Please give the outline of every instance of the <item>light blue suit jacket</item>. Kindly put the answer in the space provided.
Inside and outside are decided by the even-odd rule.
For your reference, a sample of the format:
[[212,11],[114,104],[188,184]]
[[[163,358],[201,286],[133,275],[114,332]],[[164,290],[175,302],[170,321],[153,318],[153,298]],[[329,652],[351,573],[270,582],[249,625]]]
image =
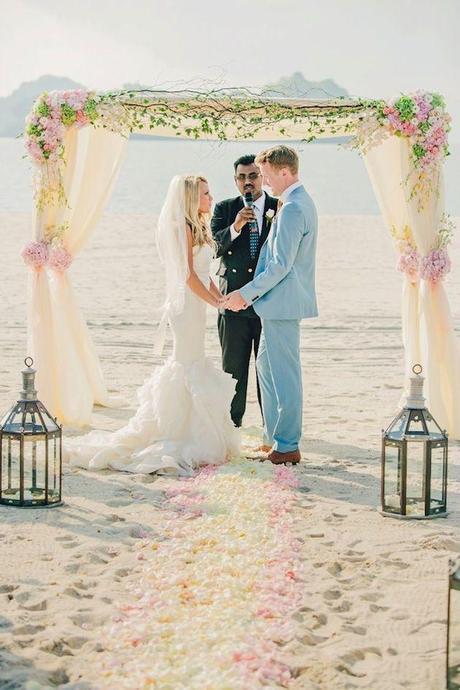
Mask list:
[[253,280],[240,289],[240,293],[248,304],[253,304],[255,312],[263,319],[293,319],[297,320],[318,316],[315,287],[315,261],[317,237],[317,214],[313,201],[302,185],[290,192],[273,224],[268,237],[261,250]]

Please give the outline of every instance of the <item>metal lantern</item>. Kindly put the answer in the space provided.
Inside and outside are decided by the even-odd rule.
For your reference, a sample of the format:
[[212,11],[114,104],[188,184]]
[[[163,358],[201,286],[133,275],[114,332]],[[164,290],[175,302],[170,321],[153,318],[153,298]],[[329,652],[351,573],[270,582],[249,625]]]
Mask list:
[[423,395],[423,385],[424,379],[421,375],[422,367],[416,364],[413,368],[414,376],[410,378],[410,391],[404,408],[382,434],[382,466],[381,495],[382,511],[385,516],[412,518],[426,518],[446,515],[448,442],[447,433],[441,429],[426,407]]
[[62,478],[62,430],[56,419],[51,416],[44,406],[37,398],[35,387],[35,371],[32,367],[34,361],[29,356],[25,361],[26,369],[22,371],[23,385],[19,400],[3,418],[0,423],[0,504],[31,507],[52,506],[61,504]]
[[448,600],[447,623],[446,667],[446,687],[450,690],[460,690],[460,559],[449,561],[449,579]]

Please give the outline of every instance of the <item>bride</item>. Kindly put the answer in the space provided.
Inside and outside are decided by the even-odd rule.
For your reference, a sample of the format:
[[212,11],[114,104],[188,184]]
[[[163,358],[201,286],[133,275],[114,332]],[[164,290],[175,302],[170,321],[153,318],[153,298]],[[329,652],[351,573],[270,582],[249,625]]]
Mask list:
[[239,451],[239,435],[230,418],[230,406],[236,384],[229,374],[215,368],[205,355],[206,302],[217,309],[223,297],[210,277],[210,265],[214,251],[214,245],[209,226],[209,216],[212,200],[206,179],[200,176],[177,176],[172,179],[159,219],[156,238],[160,258],[165,267],[166,279],[166,299],[160,333],[169,321],[173,337],[173,353],[164,365],[155,370],[138,391],[139,407],[125,427],[116,432],[93,431],[85,436],[67,440],[65,452],[72,465],[95,470],[106,468],[138,473],[175,474],[188,477],[195,468],[208,464],[220,464]]

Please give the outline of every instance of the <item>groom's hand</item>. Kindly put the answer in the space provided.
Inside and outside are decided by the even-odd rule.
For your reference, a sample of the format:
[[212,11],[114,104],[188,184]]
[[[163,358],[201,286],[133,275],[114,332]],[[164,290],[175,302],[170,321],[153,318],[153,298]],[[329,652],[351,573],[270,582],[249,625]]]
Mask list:
[[227,295],[227,299],[225,303],[225,308],[236,312],[246,308],[248,306],[239,291],[234,291]]

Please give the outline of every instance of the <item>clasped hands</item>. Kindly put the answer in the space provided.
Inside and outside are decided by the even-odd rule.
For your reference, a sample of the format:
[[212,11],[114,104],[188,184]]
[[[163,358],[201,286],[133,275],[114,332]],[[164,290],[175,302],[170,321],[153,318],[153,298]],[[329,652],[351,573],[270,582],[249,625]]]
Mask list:
[[219,301],[219,308],[227,309],[236,312],[247,308],[247,304],[238,290],[236,290],[223,297]]

